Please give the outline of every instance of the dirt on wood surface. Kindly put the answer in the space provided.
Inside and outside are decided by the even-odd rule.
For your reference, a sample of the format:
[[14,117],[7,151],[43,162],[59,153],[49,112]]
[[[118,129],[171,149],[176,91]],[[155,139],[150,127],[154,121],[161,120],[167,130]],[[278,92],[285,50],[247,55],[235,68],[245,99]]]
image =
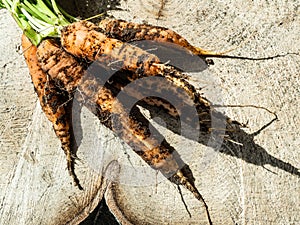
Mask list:
[[[278,55],[283,55],[274,59],[257,61],[232,59],[214,59],[214,65],[199,73],[191,73],[192,80],[213,103],[237,105],[252,105],[263,106],[276,113],[279,119],[256,135],[251,135],[273,119],[273,115],[262,109],[254,108],[219,108],[227,115],[236,120],[248,124],[239,137],[244,146],[234,143],[227,149],[218,148],[213,149],[162,129],[168,140],[178,151],[193,171],[196,185],[207,202],[214,224],[300,224],[300,174],[300,140],[299,136],[300,116],[299,112],[300,98],[300,1],[294,1],[191,1],[175,0],[165,1],[145,0],[128,0],[119,2],[122,9],[111,12],[115,17],[136,22],[145,22],[170,28],[178,32],[195,46],[217,51],[222,51],[237,47],[230,55],[253,57],[257,58]],[[207,224],[204,209],[190,193],[182,188],[183,197],[193,217],[189,217],[176,186],[151,169],[134,153],[111,132],[102,126],[96,118],[86,109],[82,108],[79,116],[82,127],[78,156],[80,160],[75,167],[85,191],[79,191],[74,187],[66,169],[65,158],[50,124],[42,112],[33,89],[20,47],[21,32],[7,11],[0,10],[1,53],[0,60],[0,224],[79,224],[95,209],[95,218],[101,220],[101,207],[96,208],[104,196],[111,211],[121,224]]]

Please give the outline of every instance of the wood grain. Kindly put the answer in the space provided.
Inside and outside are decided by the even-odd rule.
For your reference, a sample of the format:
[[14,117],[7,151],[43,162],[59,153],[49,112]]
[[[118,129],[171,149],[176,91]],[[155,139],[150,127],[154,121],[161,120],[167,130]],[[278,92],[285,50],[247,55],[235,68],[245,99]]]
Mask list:
[[[20,41],[21,34],[6,11],[0,10],[1,39],[0,44],[2,53],[0,57],[0,143],[1,147],[0,166],[0,224],[77,224],[89,215],[104,195],[111,210],[122,224],[207,224],[204,210],[188,191],[182,189],[184,198],[193,218],[189,217],[176,187],[150,168],[124,144],[98,122],[96,118],[83,108],[81,116],[82,133],[78,133],[81,143],[78,155],[81,160],[76,167],[85,190],[81,192],[74,187],[66,169],[64,155],[48,121],[42,113],[33,90],[22,55],[17,51]],[[226,59],[214,59],[215,64],[200,74],[192,73],[192,79],[210,99],[220,100],[223,104],[253,104],[265,107],[277,113],[279,119],[251,140],[250,135],[271,120],[273,116],[264,111],[253,108],[228,108],[224,109],[230,117],[242,122],[249,122],[242,136],[245,140],[244,147],[234,145],[227,151],[219,151],[165,131],[166,136],[190,166],[196,179],[196,184],[208,204],[214,224],[300,224],[299,205],[300,179],[296,169],[300,167],[299,137],[300,69],[300,55],[288,55],[277,59],[262,61],[253,61]],[[173,13],[166,13],[158,21],[155,14],[143,11],[142,1],[127,0],[122,3],[121,7],[129,10],[112,12],[117,17],[138,22],[144,21],[173,29],[188,39],[195,45],[203,48],[222,51],[240,45],[232,54],[254,57],[261,57],[300,51],[300,22],[299,3],[276,1],[249,2],[237,1],[226,4],[220,1],[190,1],[188,5],[181,1],[168,1],[167,7],[173,6]],[[221,89],[217,93],[212,91],[216,88]]]

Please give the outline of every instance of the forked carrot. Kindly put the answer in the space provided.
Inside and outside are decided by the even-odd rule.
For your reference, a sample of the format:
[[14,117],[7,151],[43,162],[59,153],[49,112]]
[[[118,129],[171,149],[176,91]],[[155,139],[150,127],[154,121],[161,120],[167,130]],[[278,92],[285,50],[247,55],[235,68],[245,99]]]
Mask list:
[[176,87],[185,90],[186,92],[194,103],[199,113],[203,113],[210,109],[211,102],[197,92],[196,88],[187,81],[187,76],[183,74],[175,68],[161,63],[157,57],[137,47],[112,38],[108,38],[102,33],[98,31],[100,29],[95,25],[86,21],[80,21],[65,27],[62,31],[61,35],[62,45],[66,51],[80,58],[84,58],[91,61],[100,61],[103,63],[119,64],[119,67],[124,70],[128,70],[133,72],[129,80],[132,81],[142,77],[155,76],[161,76],[166,78],[172,82]]
[[[53,72],[65,71],[64,66],[69,66],[65,64],[60,65],[60,69],[53,69],[52,62],[52,56],[56,55],[56,60],[60,62],[60,57],[67,62],[71,62],[72,67],[76,68],[82,66],[75,60],[73,56],[67,53],[53,40],[47,40],[42,43],[38,50],[38,58],[41,63],[41,68],[52,78],[58,79],[59,82],[67,86],[72,82],[78,84],[76,86],[81,94],[81,102],[87,106],[100,119],[101,123],[112,130],[123,140],[148,164],[154,169],[158,170],[172,182],[179,185],[182,185],[192,192],[196,198],[204,204],[209,223],[212,224],[207,206],[203,198],[195,186],[192,172],[186,164],[182,160],[174,148],[160,135],[158,131],[151,129],[157,135],[151,135],[149,126],[149,122],[138,110],[134,110],[134,113],[130,113],[131,109],[127,109],[116,97],[111,89],[112,87],[100,85],[99,78],[93,74],[85,74],[83,77],[80,73],[71,78],[67,73],[54,74]],[[83,71],[79,69],[73,71]],[[75,87],[68,90],[73,90]]]
[[[80,21],[67,26],[62,30],[61,37],[62,45],[66,51],[75,56],[80,58],[84,58],[91,61],[95,61],[96,60],[101,61],[109,59],[111,63],[119,64],[121,69],[135,72],[130,79],[134,80],[140,77],[151,76],[155,76],[159,75],[171,80],[175,84],[186,90],[193,99],[199,99],[196,89],[185,80],[186,76],[171,66],[167,66],[161,63],[160,62],[159,58],[137,47],[112,38],[108,38],[102,33],[97,31],[98,27],[88,21]],[[201,103],[208,104],[208,101],[203,98]]]

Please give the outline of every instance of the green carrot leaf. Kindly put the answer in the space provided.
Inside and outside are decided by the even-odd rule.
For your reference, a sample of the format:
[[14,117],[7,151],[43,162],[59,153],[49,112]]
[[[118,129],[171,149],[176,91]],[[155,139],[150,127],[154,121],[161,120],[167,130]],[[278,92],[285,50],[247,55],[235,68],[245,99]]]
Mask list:
[[68,25],[72,22],[76,21],[77,19],[68,14],[57,4],[55,0],[0,0],[0,8],[5,8],[10,11],[10,12],[20,28],[23,30],[25,35],[31,40],[33,44],[38,45],[44,38],[51,37],[59,37],[61,27]]

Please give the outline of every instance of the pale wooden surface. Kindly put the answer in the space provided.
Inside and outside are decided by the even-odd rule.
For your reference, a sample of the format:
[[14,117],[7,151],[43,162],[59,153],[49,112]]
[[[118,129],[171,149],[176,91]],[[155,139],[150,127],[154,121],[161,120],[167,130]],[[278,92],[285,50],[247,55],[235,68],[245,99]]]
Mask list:
[[[17,49],[20,44],[20,32],[7,12],[0,10],[1,39],[0,76],[0,143],[1,147],[0,182],[0,224],[75,224],[83,219],[96,205],[105,193],[109,207],[123,224],[161,224],[206,224],[206,219],[203,209],[190,193],[183,189],[184,198],[192,214],[191,219],[185,210],[176,186],[157,175],[150,169],[134,154],[108,131],[85,109],[82,117],[83,131],[83,138],[78,154],[81,159],[76,168],[85,188],[85,192],[80,192],[73,186],[66,170],[65,159],[49,123],[41,112],[22,56]],[[300,224],[300,177],[292,174],[290,169],[277,161],[277,166],[266,165],[267,170],[257,164],[273,157],[300,169],[299,108],[300,98],[300,57],[295,54],[267,61],[247,61],[228,59],[215,59],[215,65],[210,67],[207,72],[217,83],[222,92],[222,101],[226,104],[253,104],[263,106],[277,113],[280,119],[253,139],[260,148],[249,148],[253,157],[239,157],[221,153],[214,154],[207,167],[203,166],[203,156],[211,154],[210,150],[201,145],[172,135],[168,136],[170,141],[186,159],[192,170],[196,179],[196,184],[209,206],[214,224]],[[150,7],[152,0],[142,1],[129,0],[121,6],[129,11],[113,13],[117,17],[141,22],[145,20],[150,23],[165,26],[175,30],[199,47],[216,50],[226,50],[248,41],[231,54],[256,57],[261,57],[300,51],[300,14],[298,1],[262,1],[258,2],[236,1],[229,2],[217,1],[190,1],[187,6],[185,1],[168,1],[165,8],[164,15],[160,20],[155,20],[157,7]],[[230,108],[226,110],[229,116],[242,122],[249,122],[249,128],[245,132],[252,133],[271,120],[272,116],[265,111],[253,108]],[[106,171],[105,177],[118,177],[121,183],[113,184],[100,177]],[[199,86],[207,85],[199,74],[198,78]]]

